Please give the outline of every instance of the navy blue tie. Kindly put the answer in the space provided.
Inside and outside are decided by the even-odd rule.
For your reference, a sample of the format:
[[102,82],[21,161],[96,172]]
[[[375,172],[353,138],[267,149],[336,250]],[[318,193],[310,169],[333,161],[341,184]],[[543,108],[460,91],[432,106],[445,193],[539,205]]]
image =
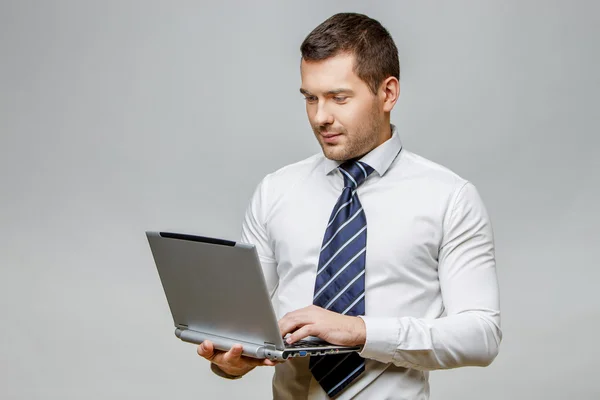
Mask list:
[[[337,313],[354,316],[365,314],[365,269],[367,234],[367,221],[356,191],[358,187],[373,171],[371,167],[361,161],[347,161],[338,167],[344,178],[344,188],[333,210],[326,229],[320,254],[314,293],[313,304]],[[309,367],[313,375],[330,398],[334,397],[344,389],[365,370],[364,359],[355,352],[352,353],[310,357]]]

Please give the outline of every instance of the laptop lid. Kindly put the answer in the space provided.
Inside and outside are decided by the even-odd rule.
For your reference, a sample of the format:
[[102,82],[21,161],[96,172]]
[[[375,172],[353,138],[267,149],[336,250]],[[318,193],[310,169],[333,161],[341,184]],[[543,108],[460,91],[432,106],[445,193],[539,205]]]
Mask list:
[[187,329],[256,344],[270,343],[283,350],[284,344],[278,328],[276,316],[271,303],[257,253],[254,245],[214,238],[169,232],[146,232],[147,237],[174,321],[176,328]]

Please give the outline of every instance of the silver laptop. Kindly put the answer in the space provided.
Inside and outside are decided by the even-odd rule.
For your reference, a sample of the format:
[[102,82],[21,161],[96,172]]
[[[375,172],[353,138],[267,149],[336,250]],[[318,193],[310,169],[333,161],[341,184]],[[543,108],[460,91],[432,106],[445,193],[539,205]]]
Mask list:
[[147,237],[176,328],[175,333],[177,337],[186,342],[197,344],[209,339],[219,350],[228,350],[235,344],[243,345],[243,354],[250,357],[283,360],[289,357],[333,354],[360,351],[361,346],[351,347],[333,345],[316,338],[305,340],[289,345],[281,337],[276,317],[268,292],[256,250],[253,245],[226,240],[179,233],[161,232],[146,232]]

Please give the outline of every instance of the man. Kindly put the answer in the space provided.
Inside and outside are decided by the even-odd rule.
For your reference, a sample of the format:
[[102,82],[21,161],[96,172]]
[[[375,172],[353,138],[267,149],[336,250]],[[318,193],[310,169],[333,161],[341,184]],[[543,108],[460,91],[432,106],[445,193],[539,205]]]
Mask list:
[[323,153],[285,167],[265,177],[256,190],[246,213],[241,240],[257,246],[266,281],[278,312],[281,333],[290,343],[312,335],[334,344],[364,346],[358,354],[293,359],[280,363],[241,357],[242,346],[234,346],[229,352],[217,352],[209,341],[199,346],[197,353],[211,361],[212,370],[222,376],[233,378],[242,376],[259,365],[276,365],[272,391],[275,399],[325,399],[329,398],[392,399],[425,399],[429,398],[428,371],[466,366],[488,366],[496,356],[501,338],[499,305],[492,229],[484,206],[474,186],[447,169],[401,148],[400,136],[390,121],[390,114],[399,96],[399,65],[397,49],[385,27],[364,15],[345,13],[332,16],[311,32],[302,44],[301,76],[308,117]]

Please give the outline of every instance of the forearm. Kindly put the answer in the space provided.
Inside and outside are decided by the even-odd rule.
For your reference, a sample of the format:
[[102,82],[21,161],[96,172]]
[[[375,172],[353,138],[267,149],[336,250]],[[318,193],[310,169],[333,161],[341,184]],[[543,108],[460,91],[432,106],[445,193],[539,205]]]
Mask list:
[[498,352],[501,335],[499,324],[499,312],[492,310],[472,310],[442,318],[430,320],[410,317],[394,318],[374,318],[364,317],[366,328],[366,343],[361,353],[363,357],[408,368],[423,370],[446,369],[467,366],[487,366],[493,361]]

